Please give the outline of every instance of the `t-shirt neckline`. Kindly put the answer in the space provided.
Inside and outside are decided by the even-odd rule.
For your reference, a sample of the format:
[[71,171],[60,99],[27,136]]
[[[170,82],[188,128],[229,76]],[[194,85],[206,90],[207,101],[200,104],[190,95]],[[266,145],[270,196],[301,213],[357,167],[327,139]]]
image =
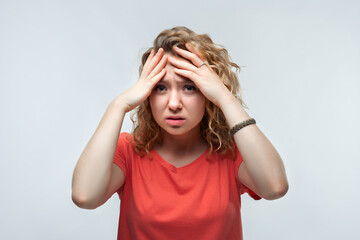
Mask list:
[[172,172],[177,173],[179,173],[185,171],[194,166],[202,162],[202,160],[206,158],[207,153],[209,152],[210,148],[207,148],[200,156],[188,164],[185,165],[181,167],[176,167],[162,158],[162,156],[154,149],[151,150],[151,152],[155,159],[162,165],[166,168]]

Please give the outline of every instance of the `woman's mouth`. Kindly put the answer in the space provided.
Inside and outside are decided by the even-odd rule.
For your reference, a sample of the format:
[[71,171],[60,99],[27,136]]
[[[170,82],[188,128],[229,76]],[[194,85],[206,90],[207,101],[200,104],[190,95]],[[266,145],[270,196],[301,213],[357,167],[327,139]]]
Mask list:
[[166,118],[166,121],[169,125],[174,126],[178,126],[182,124],[185,120],[186,119],[181,117],[177,117],[173,116],[175,117],[170,117]]

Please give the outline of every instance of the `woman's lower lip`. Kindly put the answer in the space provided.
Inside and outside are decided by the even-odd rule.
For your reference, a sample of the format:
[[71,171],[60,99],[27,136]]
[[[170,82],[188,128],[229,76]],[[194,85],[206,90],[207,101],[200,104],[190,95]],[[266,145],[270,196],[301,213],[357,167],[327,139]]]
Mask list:
[[175,126],[180,125],[186,120],[184,119],[166,119],[166,122],[170,125]]

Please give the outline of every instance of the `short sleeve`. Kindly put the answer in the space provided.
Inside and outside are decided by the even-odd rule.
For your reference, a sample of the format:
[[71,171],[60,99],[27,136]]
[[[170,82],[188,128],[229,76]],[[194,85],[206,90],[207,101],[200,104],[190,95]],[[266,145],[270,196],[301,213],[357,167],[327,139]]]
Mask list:
[[243,160],[243,159],[240,153],[237,148],[235,149],[236,153],[235,166],[235,171],[236,181],[238,185],[240,195],[246,193],[255,200],[259,200],[262,198],[259,196],[249,188],[242,184],[240,181],[238,177],[238,171],[241,164]]
[[119,137],[115,153],[114,157],[113,162],[121,168],[125,176],[126,176],[129,170],[129,163],[128,165],[129,157],[129,149],[131,148],[131,144],[128,138],[130,134],[128,133],[121,133]]

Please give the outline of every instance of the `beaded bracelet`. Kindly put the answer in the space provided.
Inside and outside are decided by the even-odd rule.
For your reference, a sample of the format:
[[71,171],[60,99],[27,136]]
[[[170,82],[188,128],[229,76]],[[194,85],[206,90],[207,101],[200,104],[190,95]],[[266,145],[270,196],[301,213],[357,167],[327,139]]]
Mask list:
[[233,127],[231,129],[229,132],[229,133],[232,137],[236,132],[245,127],[252,124],[256,124],[256,122],[254,118],[249,118],[251,119],[248,119],[244,121],[237,124]]

